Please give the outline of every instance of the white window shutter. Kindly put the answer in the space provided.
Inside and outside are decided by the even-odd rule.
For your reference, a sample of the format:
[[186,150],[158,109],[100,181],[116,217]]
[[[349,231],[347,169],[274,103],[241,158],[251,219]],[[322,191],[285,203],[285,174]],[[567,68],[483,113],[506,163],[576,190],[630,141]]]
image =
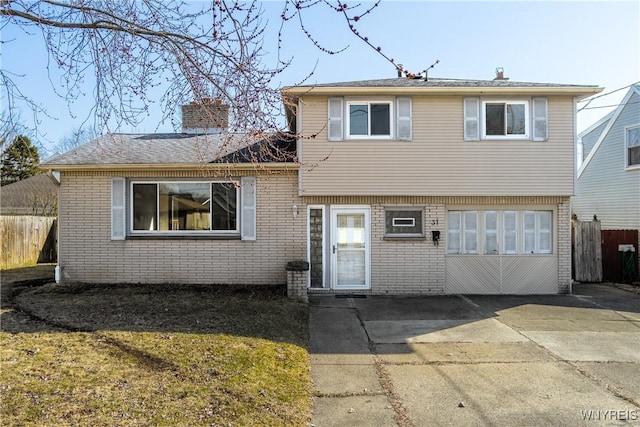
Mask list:
[[544,141],[548,139],[548,103],[546,98],[533,98],[532,102],[533,104],[533,141]]
[[126,178],[116,177],[111,180],[111,240],[124,240],[126,236]]
[[256,241],[256,177],[241,177],[241,200],[242,204],[241,221],[241,240]]
[[328,141],[338,141],[343,140],[343,108],[344,102],[342,98],[329,98],[328,105]]
[[474,141],[480,139],[480,100],[476,97],[471,98],[464,98],[464,141]]
[[412,138],[412,99],[407,97],[408,98],[397,98],[397,139],[401,140],[410,141]]

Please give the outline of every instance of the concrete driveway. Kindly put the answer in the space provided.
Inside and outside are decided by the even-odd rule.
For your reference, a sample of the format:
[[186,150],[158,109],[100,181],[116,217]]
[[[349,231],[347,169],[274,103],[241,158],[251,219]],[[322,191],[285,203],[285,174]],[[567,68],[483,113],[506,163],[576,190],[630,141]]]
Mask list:
[[311,369],[315,390],[313,421],[314,426],[401,426],[550,425],[640,425],[640,295],[605,285],[577,285],[572,295],[532,296],[345,297],[313,296],[310,303]]

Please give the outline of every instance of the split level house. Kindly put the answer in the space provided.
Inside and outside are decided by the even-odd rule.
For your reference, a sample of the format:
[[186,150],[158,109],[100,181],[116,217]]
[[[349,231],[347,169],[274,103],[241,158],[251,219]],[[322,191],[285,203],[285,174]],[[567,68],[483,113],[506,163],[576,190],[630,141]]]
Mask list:
[[[605,280],[618,281],[625,279],[638,280],[638,270],[640,238],[640,85],[632,84],[618,107],[579,134],[581,162],[577,172],[576,196],[572,198],[572,212],[579,221],[591,221],[595,216],[600,223],[603,234],[603,271]],[[631,277],[625,278],[623,274],[622,257],[618,249],[634,251],[635,265],[630,269],[634,272]]]
[[399,78],[287,87],[282,90],[290,136],[272,143],[291,156],[262,156],[259,142],[234,145],[227,142],[236,137],[225,130],[225,109],[219,111],[221,125],[191,121],[192,109],[205,106],[184,106],[182,134],[107,135],[49,161],[46,167],[60,172],[59,264],[62,281],[151,283],[278,284],[287,282],[286,264],[295,259],[310,263],[304,279],[305,288],[314,293],[432,294],[457,293],[492,294],[564,293],[570,290],[571,275],[570,200],[575,188],[576,101],[602,91],[598,86],[514,82],[506,79],[482,80]]

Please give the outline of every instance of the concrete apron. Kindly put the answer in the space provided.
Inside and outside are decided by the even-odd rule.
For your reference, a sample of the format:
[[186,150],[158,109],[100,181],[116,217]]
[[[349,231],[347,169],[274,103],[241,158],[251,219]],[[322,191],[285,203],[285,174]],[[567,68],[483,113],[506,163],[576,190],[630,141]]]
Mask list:
[[[311,371],[317,396],[314,399],[313,426],[361,426],[414,425],[596,425],[603,423],[640,425],[640,298],[636,309],[618,311],[598,305],[596,301],[576,296],[544,296],[544,297],[369,297],[365,299],[358,298],[313,297],[310,305]],[[637,306],[625,301],[625,308]]]

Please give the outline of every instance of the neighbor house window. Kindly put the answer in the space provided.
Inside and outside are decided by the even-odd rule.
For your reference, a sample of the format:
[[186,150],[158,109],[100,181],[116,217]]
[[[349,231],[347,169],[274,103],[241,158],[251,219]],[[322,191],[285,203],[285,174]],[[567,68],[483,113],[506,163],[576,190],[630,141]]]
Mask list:
[[239,232],[238,220],[239,216],[239,186],[231,182],[131,182],[131,229],[133,233],[229,233]]
[[405,97],[400,97],[393,100],[346,100],[342,98],[329,98],[328,103],[328,141],[339,141],[345,139],[387,139],[410,140],[412,135],[411,123],[412,117],[412,107],[411,98]]
[[385,210],[385,237],[424,237],[423,218],[423,209],[391,208]]
[[626,137],[627,161],[627,166],[636,166],[640,165],[640,126],[627,127],[625,135]]
[[447,213],[447,228],[448,232],[447,249],[447,254],[479,254],[490,255],[501,254],[505,255],[548,254],[553,253],[553,212],[549,210],[525,211],[506,210],[502,211],[489,210],[485,211],[460,211],[452,210]]

